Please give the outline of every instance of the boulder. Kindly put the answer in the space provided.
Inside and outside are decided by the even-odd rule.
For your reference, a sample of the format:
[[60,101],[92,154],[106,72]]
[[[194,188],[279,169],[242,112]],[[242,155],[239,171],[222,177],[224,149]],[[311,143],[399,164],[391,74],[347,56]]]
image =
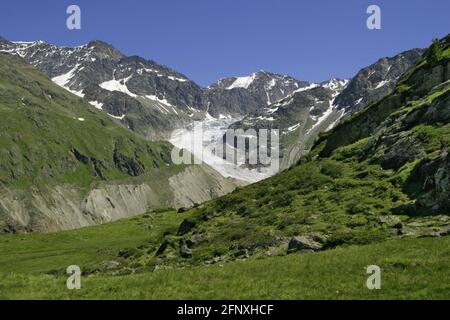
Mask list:
[[104,271],[118,268],[120,266],[120,262],[111,260],[112,261],[104,261],[98,265],[97,271]]
[[240,249],[233,253],[234,257],[244,259],[249,257],[249,254],[247,249]]
[[184,219],[182,223],[181,223],[179,227],[178,232],[179,235],[183,235],[189,232],[195,225],[195,223],[186,219]]
[[403,226],[401,221],[399,217],[391,215],[386,215],[388,216],[381,216],[377,218],[377,221],[379,225],[383,225],[389,227],[397,229],[401,229]]
[[297,236],[290,239],[288,246],[288,253],[299,252],[313,252],[322,249],[323,245],[320,243],[314,240],[312,236],[306,235],[302,236]]
[[159,247],[155,254],[157,256],[161,255],[162,254],[163,254],[166,249],[168,245],[168,241],[166,240],[164,240]]
[[447,226],[443,228],[439,231],[440,236],[449,236],[450,234],[450,226]]

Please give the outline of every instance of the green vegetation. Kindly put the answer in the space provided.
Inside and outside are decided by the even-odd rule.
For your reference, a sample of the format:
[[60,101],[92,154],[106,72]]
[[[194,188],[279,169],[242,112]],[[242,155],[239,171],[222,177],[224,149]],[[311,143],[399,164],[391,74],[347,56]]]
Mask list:
[[[298,254],[262,259],[253,259],[209,266],[169,269],[152,272],[146,271],[135,274],[113,276],[103,273],[82,276],[82,290],[68,290],[65,283],[67,276],[64,272],[68,264],[87,262],[99,256],[98,261],[109,256],[104,248],[120,248],[119,242],[123,241],[122,247],[131,246],[135,239],[146,234],[141,224],[146,218],[142,217],[97,227],[91,227],[75,232],[63,232],[52,235],[42,235],[39,247],[27,248],[28,253],[22,252],[27,258],[9,253],[0,255],[0,299],[7,299],[450,299],[450,283],[442,280],[450,278],[450,238],[404,239],[385,242],[373,245],[339,248],[312,254]],[[382,268],[381,290],[367,290],[366,285],[366,266],[375,264]],[[36,242],[35,235],[10,236],[8,244],[2,241],[1,248],[21,250],[21,243]],[[59,272],[41,274],[46,267],[57,268]],[[17,269],[11,266],[13,256]],[[105,243],[101,244],[101,234]],[[75,238],[79,242],[72,243]]]
[[67,263],[77,264],[86,272],[95,270],[101,262],[109,260],[125,261],[128,257],[125,253],[143,245],[154,244],[154,253],[161,242],[164,234],[168,232],[175,232],[184,217],[172,211],[151,213],[98,226],[54,233],[39,233],[12,235],[4,235],[0,237],[0,250],[2,254],[0,260],[0,273],[59,273],[64,272]]
[[6,54],[0,54],[0,181],[2,185],[23,188],[35,187],[67,183],[86,188],[96,181],[125,180],[148,177],[161,172],[178,172],[183,167],[169,166],[171,145],[165,142],[148,142],[122,127],[102,112],[97,110],[82,100],[55,85],[37,70],[17,57]]
[[431,46],[427,51],[426,56],[427,61],[431,64],[437,64],[442,57],[442,51],[441,47],[440,42],[438,39],[434,39]]
[[[301,159],[296,166],[264,181],[239,189],[221,198],[207,202],[187,212],[189,228],[185,232],[174,234],[167,234],[165,239],[173,245],[159,255],[170,266],[175,260],[182,264],[208,264],[231,261],[244,257],[262,257],[282,255],[286,253],[290,239],[297,236],[306,236],[314,239],[324,249],[345,245],[374,243],[401,236],[434,236],[445,233],[450,226],[448,190],[448,152],[450,111],[448,102],[450,85],[446,71],[448,60],[444,58],[432,67],[437,71],[431,72],[429,65],[420,63],[412,72],[405,75],[398,87],[392,94],[355,115],[330,132],[322,136],[310,153]],[[449,42],[447,38],[441,46],[447,48]]]
[[[227,195],[178,213],[161,211],[103,226],[51,234],[10,235],[0,238],[0,294],[6,297],[61,298],[449,298],[450,288],[448,283],[450,255],[449,150],[449,94],[448,55],[442,54],[437,61],[422,59],[414,69],[403,76],[394,92],[348,119],[329,133],[321,135],[314,148],[293,167],[264,181],[238,189]],[[85,272],[83,290],[71,293],[64,286],[64,271],[68,264],[78,264]],[[119,138],[115,142],[123,156],[114,161],[116,169],[123,173],[137,170],[127,159],[140,159],[128,141],[121,143]],[[366,277],[365,267],[370,264],[380,265],[383,270],[383,290],[368,291],[364,286]],[[447,52],[450,41],[449,36],[439,43],[443,53]]]

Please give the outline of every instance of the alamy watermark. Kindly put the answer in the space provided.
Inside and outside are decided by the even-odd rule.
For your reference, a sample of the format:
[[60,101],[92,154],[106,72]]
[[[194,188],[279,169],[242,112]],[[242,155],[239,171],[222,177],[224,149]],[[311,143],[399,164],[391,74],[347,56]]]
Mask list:
[[371,275],[367,278],[366,285],[369,290],[380,289],[381,289],[381,268],[377,265],[368,265],[366,269],[367,274]]
[[381,10],[379,6],[377,5],[369,5],[366,11],[368,15],[369,14],[371,15],[367,18],[366,25],[369,30],[377,30],[381,29]]
[[66,25],[69,30],[80,30],[81,28],[81,10],[79,6],[77,5],[71,5],[67,7],[66,12],[69,16],[66,21]]
[[[69,16],[66,21],[66,25],[69,30],[81,30],[81,8],[77,5],[69,5],[66,10],[66,12]],[[372,4],[367,7],[366,13],[371,15],[366,19],[366,25],[369,30],[377,30],[381,29],[381,8],[377,5]]]
[[66,281],[66,285],[69,290],[74,290],[74,289],[78,290],[81,289],[81,270],[79,266],[75,265],[70,265],[66,270],[67,274],[70,275]]

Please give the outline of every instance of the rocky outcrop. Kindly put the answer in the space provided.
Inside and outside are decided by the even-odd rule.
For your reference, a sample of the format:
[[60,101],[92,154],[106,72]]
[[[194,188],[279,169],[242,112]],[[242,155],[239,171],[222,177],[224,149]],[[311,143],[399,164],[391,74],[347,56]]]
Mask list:
[[412,173],[409,183],[421,185],[421,193],[416,202],[416,210],[423,213],[436,212],[450,212],[450,155],[447,149],[440,156],[432,160],[424,160],[416,167]]

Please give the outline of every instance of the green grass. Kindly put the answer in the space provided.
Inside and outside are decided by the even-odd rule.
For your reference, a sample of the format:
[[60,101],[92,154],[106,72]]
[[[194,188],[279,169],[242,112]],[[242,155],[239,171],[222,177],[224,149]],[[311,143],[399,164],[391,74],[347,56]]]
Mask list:
[[0,240],[0,273],[16,272],[21,273],[53,273],[61,272],[69,264],[77,264],[84,269],[91,269],[101,262],[107,260],[120,260],[118,253],[122,250],[133,249],[143,244],[158,246],[161,242],[164,233],[170,231],[175,232],[183,217],[172,211],[167,212],[151,213],[98,226],[53,233],[39,233],[12,235],[1,235]]
[[[320,138],[315,147],[293,167],[264,181],[236,190],[230,194],[194,207],[182,214],[171,212],[158,212],[102,226],[52,234],[13,235],[0,238],[0,296],[14,298],[331,298],[450,298],[449,263],[450,238],[424,239],[410,238],[442,231],[450,225],[445,179],[440,180],[445,187],[422,187],[437,179],[436,172],[446,170],[449,135],[447,101],[449,83],[430,82],[429,62],[416,67],[393,94],[369,106]],[[134,137],[123,138],[115,136],[115,145],[123,156],[151,166],[152,158],[164,161],[164,155],[150,148],[148,159],[144,154],[145,144]],[[308,235],[319,240],[327,250],[319,253],[286,255],[287,243],[292,236]],[[71,264],[80,265],[86,274],[81,292],[70,292],[64,288],[64,269]],[[383,268],[383,290],[370,291],[365,288],[365,265],[376,264]],[[112,270],[99,270],[99,265],[106,260],[116,260],[122,265]],[[184,219],[188,219],[191,229],[180,235],[177,228]],[[78,148],[88,155],[92,146],[82,144],[82,138]],[[82,181],[90,177],[83,168],[76,176]],[[0,155],[15,161],[15,149],[8,146],[12,153]],[[249,255],[249,260],[239,262],[240,251]],[[13,136],[0,143],[8,144],[20,140]],[[399,239],[399,229],[409,236]],[[416,89],[424,83],[431,83],[428,88]],[[106,170],[109,176],[119,174],[112,170]],[[398,222],[389,226],[387,217]],[[3,161],[11,166],[21,167],[13,162]],[[415,206],[420,197],[426,202]],[[435,62],[444,65],[446,57]],[[155,254],[163,243],[165,250]],[[59,166],[55,163],[50,173]]]
[[[83,277],[81,290],[70,291],[65,287],[66,276],[35,275],[17,271],[0,273],[0,298],[5,299],[450,299],[450,237],[445,238],[404,239],[363,246],[353,246],[335,249],[313,254],[293,254],[288,256],[232,262],[228,264],[155,271],[123,276],[98,275]],[[380,290],[367,290],[366,285],[366,266],[375,264],[382,268]],[[64,265],[75,262],[69,258]]]

